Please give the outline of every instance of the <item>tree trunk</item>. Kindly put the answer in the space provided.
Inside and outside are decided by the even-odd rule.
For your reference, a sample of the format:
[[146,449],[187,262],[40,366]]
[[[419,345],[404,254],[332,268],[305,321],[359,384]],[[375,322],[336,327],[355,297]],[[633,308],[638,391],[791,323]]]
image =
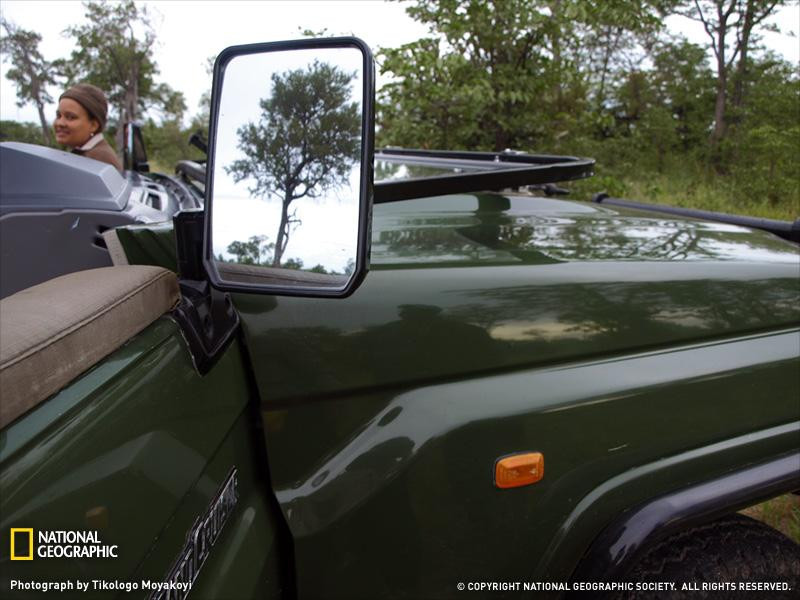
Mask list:
[[137,117],[138,101],[139,66],[138,64],[133,64],[131,69],[129,85],[125,95],[126,101],[126,108],[128,112],[128,121],[135,121]]
[[602,112],[605,105],[605,93],[606,79],[609,72],[608,68],[612,51],[611,36],[612,34],[610,25],[605,30],[606,42],[604,50],[603,61],[601,71],[601,75],[597,97],[597,110]]
[[739,57],[734,82],[733,95],[731,105],[738,110],[742,107],[744,98],[744,83],[746,78],[749,42],[754,25],[755,9],[754,0],[748,0],[744,17],[739,45]]
[[120,108],[119,121],[115,137],[118,155],[122,155],[125,141],[124,138],[124,127],[125,123],[135,121],[137,116],[138,100],[138,87],[139,69],[138,65],[132,65],[131,70],[128,75],[128,80]]
[[714,116],[715,123],[711,136],[712,146],[716,147],[720,144],[724,137],[727,129],[726,122],[727,94],[727,73],[723,72],[718,75]]
[[727,98],[727,78],[726,73],[722,72],[718,77],[717,88],[717,94],[714,115],[714,127],[711,134],[710,141],[710,162],[715,171],[719,173],[723,173],[722,143],[725,137],[727,130],[726,116]]
[[50,125],[47,121],[44,111],[44,107],[42,101],[37,101],[37,107],[41,125],[42,129],[44,142],[48,146],[52,146],[53,144],[52,134]]
[[114,139],[116,146],[117,151],[117,155],[123,154],[124,159],[124,155],[123,151],[125,142],[124,137],[124,118],[122,117],[123,111],[120,111],[120,120],[118,124],[117,129],[115,133]]
[[273,267],[279,268],[281,264],[281,260],[286,246],[288,243],[288,224],[289,220],[288,211],[289,205],[291,201],[289,194],[287,193],[282,203],[281,221],[278,229],[277,236],[272,264]]
[[502,152],[504,150],[509,149],[509,145],[507,133],[501,124],[496,122],[495,125],[494,147],[494,151],[498,152]]
[[711,162],[715,170],[719,172],[722,166],[721,145],[727,130],[726,113],[728,101],[727,93],[728,77],[728,66],[726,62],[726,46],[725,42],[728,31],[727,16],[723,16],[722,5],[718,3],[718,23],[715,29],[716,38],[715,42],[716,46],[715,53],[717,64],[717,74],[716,97],[714,113],[714,127],[710,136],[711,154]]
[[29,54],[25,54],[23,59],[31,81],[32,98],[37,108],[43,133],[43,137],[46,145],[53,146],[53,141],[50,126],[44,114],[44,102],[42,98],[42,83],[38,73],[30,59]]
[[563,88],[563,66],[562,55],[561,32],[560,23],[562,16],[562,11],[561,0],[557,0],[551,4],[551,13],[553,16],[553,22],[556,23],[555,30],[552,40],[553,65],[557,76],[556,89],[556,109],[557,113],[562,113],[564,101],[563,100],[564,95]]

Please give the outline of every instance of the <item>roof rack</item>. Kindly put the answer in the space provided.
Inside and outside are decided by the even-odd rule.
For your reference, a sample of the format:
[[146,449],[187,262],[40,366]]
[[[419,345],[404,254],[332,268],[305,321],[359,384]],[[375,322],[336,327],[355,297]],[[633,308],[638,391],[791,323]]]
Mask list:
[[663,213],[719,222],[764,230],[789,241],[800,244],[800,218],[796,219],[794,222],[708,211],[667,205],[642,203],[611,197],[606,192],[599,192],[592,197],[592,202],[639,210]]
[[449,194],[488,190],[497,190],[580,179],[593,175],[595,160],[570,156],[538,155],[508,150],[500,152],[473,152],[401,149],[397,148],[376,149],[375,161],[439,169],[443,174],[377,181],[374,186],[374,203],[382,203]]

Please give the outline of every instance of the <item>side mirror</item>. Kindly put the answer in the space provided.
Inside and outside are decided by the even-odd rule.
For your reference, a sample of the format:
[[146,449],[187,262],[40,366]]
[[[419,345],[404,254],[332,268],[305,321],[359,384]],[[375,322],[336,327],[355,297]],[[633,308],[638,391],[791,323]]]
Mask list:
[[346,296],[354,291],[368,270],[373,177],[374,131],[374,61],[368,46],[358,38],[331,38],[246,45],[227,48],[219,54],[214,67],[206,181],[204,265],[212,285],[221,290],[309,296]]

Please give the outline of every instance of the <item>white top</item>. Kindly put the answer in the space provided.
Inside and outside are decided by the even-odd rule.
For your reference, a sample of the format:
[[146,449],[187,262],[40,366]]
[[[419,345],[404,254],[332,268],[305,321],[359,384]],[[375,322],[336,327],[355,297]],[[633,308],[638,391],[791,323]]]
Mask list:
[[86,151],[93,148],[104,139],[102,133],[97,133],[89,139],[85,144],[78,149],[82,151]]

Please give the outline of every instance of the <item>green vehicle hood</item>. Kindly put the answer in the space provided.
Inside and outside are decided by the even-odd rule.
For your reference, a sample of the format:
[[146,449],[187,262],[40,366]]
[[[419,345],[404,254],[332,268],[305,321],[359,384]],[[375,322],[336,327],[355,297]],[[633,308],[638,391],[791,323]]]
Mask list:
[[505,196],[495,194],[455,195],[377,205],[375,211],[371,269],[423,267],[507,265],[543,265],[563,263],[609,261],[730,261],[798,264],[798,248],[767,233],[727,224],[581,202],[523,196]]
[[800,324],[800,257],[796,246],[763,232],[727,225],[562,200],[492,194],[448,196],[375,205],[371,271],[354,295],[341,300],[235,295],[255,362],[260,393],[267,406],[277,407],[298,397],[316,397],[393,384],[408,385],[610,355],[793,326]]

